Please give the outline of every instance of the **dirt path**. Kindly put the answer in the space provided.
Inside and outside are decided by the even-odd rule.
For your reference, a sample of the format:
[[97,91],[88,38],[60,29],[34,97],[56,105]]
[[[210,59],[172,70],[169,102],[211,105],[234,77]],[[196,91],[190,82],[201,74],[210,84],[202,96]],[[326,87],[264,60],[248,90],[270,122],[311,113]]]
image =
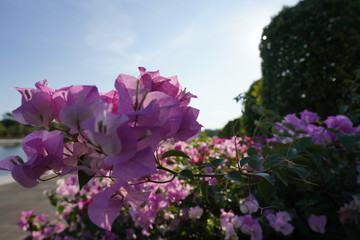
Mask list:
[[37,213],[44,213],[50,215],[50,219],[53,218],[55,212],[55,208],[51,206],[51,205],[44,193],[44,190],[55,189],[56,184],[56,180],[50,180],[52,181],[43,182],[34,188],[28,189],[24,188],[16,183],[8,183],[0,186],[0,240],[19,240],[24,238],[26,234],[16,225],[20,218],[20,211],[25,210],[33,210]]

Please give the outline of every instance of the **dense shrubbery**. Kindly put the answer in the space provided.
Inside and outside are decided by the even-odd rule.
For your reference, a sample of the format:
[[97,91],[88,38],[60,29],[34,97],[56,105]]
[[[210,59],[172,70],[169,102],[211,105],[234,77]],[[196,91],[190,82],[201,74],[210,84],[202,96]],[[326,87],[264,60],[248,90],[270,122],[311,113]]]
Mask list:
[[355,127],[347,117],[341,115],[329,117],[322,121],[315,113],[305,111],[299,114],[289,114],[280,122],[266,124],[268,131],[271,124],[272,138],[259,137],[255,139],[235,137],[230,139],[212,138],[198,139],[190,143],[179,142],[172,146],[174,150],[168,152],[164,146],[155,151],[163,168],[157,174],[138,179],[131,183],[136,189],[149,191],[150,195],[146,203],[137,207],[123,206],[121,213],[112,226],[112,232],[99,228],[90,222],[87,215],[87,207],[91,201],[91,197],[96,194],[110,182],[107,178],[97,179],[88,183],[79,192],[76,177],[59,180],[56,191],[48,193],[49,198],[56,207],[58,218],[51,222],[46,216],[32,212],[23,212],[23,216],[19,224],[22,229],[29,232],[29,239],[51,238],[56,239],[219,239],[358,239],[360,215],[360,154],[360,127]]
[[0,137],[5,138],[23,137],[30,133],[31,132],[37,130],[39,130],[39,128],[28,125],[24,125],[14,120],[14,119],[10,113],[8,113],[4,115],[3,120],[0,121]]
[[261,41],[259,46],[262,60],[262,78],[254,82],[246,93],[241,94],[235,99],[243,103],[243,119],[241,128],[245,131],[247,135],[252,136],[256,126],[256,121],[268,114],[273,114],[281,116],[306,109],[316,112],[322,117],[340,113],[346,115],[356,124],[360,123],[360,59],[356,56],[360,55],[360,28],[357,27],[360,23],[360,2],[356,0],[325,0],[321,1],[303,0],[293,7],[285,7],[263,30]]
[[219,132],[217,136],[221,138],[227,138],[231,137],[235,135],[245,135],[243,120],[243,117],[239,117],[241,118],[237,118],[228,122]]
[[256,121],[259,121],[262,116],[263,116],[262,111],[262,101],[261,97],[262,89],[262,79],[259,79],[252,84],[247,92],[236,97],[235,100],[243,104],[243,112],[241,117],[242,121],[241,130],[245,135],[251,136],[254,134],[256,127]]
[[356,72],[360,69],[360,27],[360,19],[359,15],[360,9],[360,2],[356,0],[325,0],[319,1],[303,0],[293,7],[283,9],[278,15],[274,17],[269,25],[264,28],[260,45],[263,81],[262,97],[263,105],[266,109],[272,110],[283,116],[289,113],[301,111],[305,109],[317,112],[322,117],[338,114],[340,109],[354,121],[358,121],[360,105],[360,82]]

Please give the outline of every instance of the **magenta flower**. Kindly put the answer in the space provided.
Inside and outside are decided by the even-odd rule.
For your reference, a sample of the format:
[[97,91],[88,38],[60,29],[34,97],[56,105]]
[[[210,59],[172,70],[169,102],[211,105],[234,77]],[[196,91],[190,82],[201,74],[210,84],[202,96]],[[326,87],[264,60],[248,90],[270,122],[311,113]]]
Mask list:
[[105,93],[100,94],[101,100],[105,103],[111,104],[112,107],[111,108],[112,113],[116,114],[118,113],[119,101],[119,96],[117,91],[113,90],[109,91],[111,92]]
[[252,194],[245,198],[245,200],[240,205],[240,211],[244,214],[249,214],[257,212],[259,208],[259,204],[255,197]]
[[198,123],[196,119],[197,119],[199,112],[199,110],[191,107],[184,107],[186,108],[182,108],[183,112],[183,118],[180,124],[179,128],[174,137],[175,140],[179,141],[183,141],[190,140],[194,138],[200,133],[202,125]]
[[[158,172],[154,152],[163,140],[187,140],[197,135],[201,131],[201,126],[197,121],[199,110],[187,106],[191,99],[195,96],[181,88],[176,76],[168,78],[161,76],[159,71],[149,73],[145,68],[139,67],[140,75],[137,79],[131,76],[120,74],[115,83],[116,90],[100,94],[95,86],[70,86],[55,90],[48,88],[46,80],[37,82],[34,89],[17,88],[22,96],[22,105],[14,111],[15,118],[22,123],[49,128],[52,121],[58,122],[50,126],[60,131],[37,131],[30,134],[24,139],[23,148],[28,160],[24,161],[19,157],[13,156],[0,161],[0,169],[11,171],[13,178],[25,187],[32,187],[38,184],[40,177],[49,171],[61,176],[77,171],[81,171],[91,177],[109,177],[114,184],[110,187],[106,187],[100,192],[100,188],[91,190],[92,202],[83,201],[77,206],[86,212],[85,204],[89,204],[89,216],[94,223],[110,231],[112,223],[119,213],[123,205],[128,203],[135,209],[149,197],[149,193],[136,190],[126,183]],[[162,191],[167,192],[166,196],[152,195],[152,204],[141,210],[149,214],[156,214],[157,209],[166,209],[172,200],[179,203],[189,192],[189,187],[181,187],[181,182],[172,181]],[[70,198],[79,189],[72,184],[67,182],[58,188],[58,193]],[[34,238],[50,237],[56,231],[53,226],[37,232],[33,232]],[[144,219],[143,233],[148,234],[148,230],[152,225],[151,221]],[[150,176],[161,181],[168,180],[168,176],[160,172],[157,176]],[[62,215],[65,219],[70,213],[69,206],[64,209]],[[203,155],[208,154],[205,145]]]
[[295,129],[296,130],[302,130],[304,127],[304,122],[296,116],[295,112],[294,114],[289,114],[284,117],[284,122],[292,125]]
[[252,240],[262,240],[262,229],[257,219],[252,218],[252,216],[250,215],[246,215],[238,217],[237,222],[238,222],[237,225],[239,225],[241,230],[244,234],[250,235],[251,239]]
[[287,223],[290,221],[291,221],[291,217],[288,212],[283,211],[281,212],[277,212],[276,214],[272,214],[272,213],[266,215],[267,220],[268,220],[271,227],[275,229],[275,231],[280,232],[285,235],[289,235],[293,232],[294,228],[291,224]]
[[190,207],[189,210],[189,218],[192,219],[200,219],[203,213],[203,209],[199,206],[198,205],[194,207]]
[[320,118],[317,113],[311,112],[307,110],[304,110],[304,111],[300,113],[300,118],[304,125],[305,125],[316,122],[316,121],[320,120]]
[[32,210],[28,211],[21,211],[21,216],[20,221],[16,224],[24,231],[28,230],[28,229],[30,226],[31,218],[34,218],[36,216],[34,211]]
[[95,103],[99,102],[100,98],[100,94],[95,86],[73,86],[66,89],[58,90],[59,94],[56,95],[55,100],[57,107],[59,110],[59,121],[64,124],[71,128],[78,129],[82,126],[83,121],[94,116],[91,106]]
[[50,122],[55,119],[55,114],[54,110],[55,108],[51,93],[51,92],[47,91],[43,91],[40,89],[32,89],[16,88],[22,95],[22,105],[12,112],[15,119],[19,122],[23,124],[29,124],[35,126],[44,126],[47,130]]
[[87,129],[87,135],[89,139],[93,145],[100,148],[105,155],[110,156],[116,156],[116,160],[107,160],[109,164],[113,164],[118,163],[125,161],[134,156],[136,149],[136,139],[133,133],[128,124],[129,118],[125,115],[116,115],[112,113],[111,109],[111,105],[107,104],[102,104],[100,103],[96,105],[96,109],[94,112],[94,117],[88,118],[87,120],[83,121],[82,125]]
[[311,214],[308,219],[308,224],[313,231],[318,232],[322,234],[324,234],[326,231],[326,224],[327,220],[325,215],[316,216],[318,215]]
[[324,122],[327,126],[328,128],[332,128],[349,134],[358,132],[360,130],[359,128],[355,128],[354,129],[353,124],[351,121],[348,117],[342,115],[338,115],[336,116],[331,116],[327,118]]
[[331,144],[335,139],[335,134],[327,130],[320,126],[312,125],[314,124],[310,124],[306,127],[306,131],[307,131],[309,135],[313,137],[316,144],[327,145]]
[[[126,161],[115,164],[113,169],[112,176],[123,181],[129,181],[137,178],[156,173],[156,166],[153,154],[154,150],[149,147],[137,152],[135,156]],[[112,158],[108,161],[115,161],[117,158]]]
[[198,114],[198,110],[186,106],[190,102],[190,98],[195,97],[194,95],[185,93],[181,88],[176,77],[168,78],[161,77],[159,72],[146,72],[146,68],[139,68],[141,74],[139,79],[126,75],[120,74],[116,81],[115,86],[118,91],[120,104],[119,107],[119,112],[131,116],[131,121],[135,121],[134,126],[141,126],[152,127],[149,129],[155,135],[161,138],[169,138],[173,137],[177,140],[186,140],[198,134],[201,130],[201,126],[196,120]]
[[61,135],[59,131],[48,132],[43,130],[41,131],[35,131],[30,134],[24,139],[22,147],[27,156],[28,160],[24,163],[19,157],[14,156],[0,161],[0,169],[11,171],[14,179],[23,186],[29,188],[36,186],[38,183],[38,179],[46,172],[50,170],[59,171],[63,168],[63,135]]
[[88,213],[91,221],[100,227],[105,229],[111,231],[111,226],[115,219],[119,214],[120,210],[124,204],[129,203],[133,206],[138,206],[145,202],[148,197],[150,193],[148,192],[142,192],[134,190],[131,186],[126,183],[121,181],[116,181],[112,186],[97,194],[93,196],[92,201],[89,205],[88,209]]

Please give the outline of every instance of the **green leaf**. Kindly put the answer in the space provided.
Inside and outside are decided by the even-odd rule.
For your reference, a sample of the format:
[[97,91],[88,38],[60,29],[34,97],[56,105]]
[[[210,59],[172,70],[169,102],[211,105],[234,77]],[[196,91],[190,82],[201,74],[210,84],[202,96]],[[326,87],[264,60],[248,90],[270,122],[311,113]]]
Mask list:
[[228,180],[236,181],[240,183],[245,183],[244,179],[242,177],[241,173],[238,171],[234,170],[232,171],[231,171],[225,175],[225,178],[230,179]]
[[293,144],[294,147],[303,148],[305,148],[313,144],[313,140],[312,137],[302,137],[304,138],[297,139]]
[[264,160],[263,158],[259,158],[255,160],[253,160],[248,162],[248,164],[251,168],[255,169],[261,166],[262,164],[263,166]]
[[247,150],[248,155],[251,156],[258,155],[258,151],[253,147],[249,147]]
[[206,181],[202,183],[200,187],[202,195],[206,200],[208,203],[209,201],[209,192],[208,185],[208,181]]
[[346,113],[349,107],[349,105],[341,105],[339,108],[339,113],[343,115],[344,114]]
[[308,175],[308,170],[305,168],[304,167],[293,164],[288,164],[288,168],[293,170],[297,176],[303,179],[305,179]]
[[249,173],[250,175],[257,176],[261,177],[268,181],[270,184],[274,185],[274,179],[267,173],[260,172],[256,173]]
[[62,214],[64,209],[65,209],[65,206],[61,205],[57,207],[57,212],[61,215]]
[[258,187],[258,190],[263,199],[268,203],[270,202],[275,189],[275,187],[267,181],[263,181],[259,183],[257,187]]
[[252,161],[258,161],[259,157],[257,156],[256,156],[252,155],[254,156],[246,157],[242,158],[240,161],[240,165],[243,166],[248,163]]
[[337,136],[341,144],[345,147],[347,151],[351,151],[351,150],[354,145],[359,143],[360,139],[360,135],[354,134],[352,134],[338,133]]
[[162,155],[162,159],[173,156],[180,157],[182,157],[190,159],[190,157],[188,155],[181,151],[177,150],[170,150],[166,152]]
[[263,156],[267,156],[271,151],[271,149],[267,146],[263,146],[261,150]]
[[287,172],[283,171],[283,169],[278,169],[275,171],[274,169],[274,172],[276,175],[286,187],[288,186],[288,182],[287,180],[286,173]]
[[272,166],[278,165],[280,163],[285,159],[285,156],[282,154],[272,154],[274,155],[270,155],[267,159],[269,165]]
[[288,149],[286,150],[287,154],[287,159],[290,159],[298,155],[298,153],[297,149],[293,148]]
[[84,185],[85,185],[92,179],[93,175],[89,175],[84,172],[86,171],[79,170],[78,173],[78,178],[80,190],[82,189]]
[[303,199],[299,200],[297,203],[296,201],[296,205],[300,206],[304,206],[305,208],[305,209],[313,206],[318,203],[318,200],[316,199]]
[[195,180],[193,174],[190,170],[186,169],[185,169],[181,171],[180,170],[179,177],[184,179],[188,179],[192,181],[194,181]]
[[210,161],[211,167],[216,168],[223,164],[225,160],[226,159],[214,159]]
[[243,158],[240,162],[241,166],[243,166],[247,163],[251,168],[255,169],[260,166],[264,163],[264,159],[254,155],[252,156]]

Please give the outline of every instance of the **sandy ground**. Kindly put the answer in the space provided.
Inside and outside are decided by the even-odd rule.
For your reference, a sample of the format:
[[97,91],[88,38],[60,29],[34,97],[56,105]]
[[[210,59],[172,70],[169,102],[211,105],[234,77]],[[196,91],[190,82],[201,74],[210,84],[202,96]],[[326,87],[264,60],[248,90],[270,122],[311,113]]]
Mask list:
[[20,211],[26,210],[33,210],[37,213],[44,213],[49,215],[51,220],[54,216],[55,208],[51,206],[50,202],[44,194],[45,190],[55,189],[56,183],[56,179],[45,182],[41,182],[38,186],[30,189],[24,188],[18,184],[13,182],[9,180],[4,185],[4,181],[0,186],[0,240],[18,240],[22,239],[27,235],[16,225],[20,218]]

